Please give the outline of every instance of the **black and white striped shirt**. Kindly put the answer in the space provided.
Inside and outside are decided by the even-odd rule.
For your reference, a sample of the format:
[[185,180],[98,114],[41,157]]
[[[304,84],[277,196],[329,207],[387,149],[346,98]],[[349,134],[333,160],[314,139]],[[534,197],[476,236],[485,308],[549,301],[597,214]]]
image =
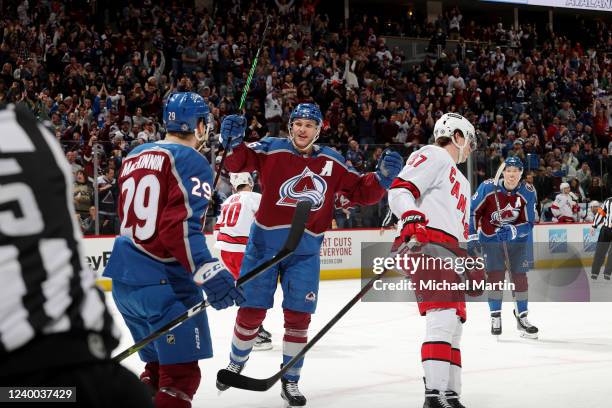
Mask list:
[[592,227],[596,228],[601,225],[602,225],[608,228],[612,228],[612,197],[609,197],[604,201],[598,209],[593,221]]
[[0,359],[27,344],[36,337],[59,333],[100,333],[115,345],[118,332],[107,310],[101,291],[95,287],[95,275],[84,262],[81,232],[76,222],[73,201],[71,171],[59,144],[47,129],[43,127],[25,107],[0,109]]

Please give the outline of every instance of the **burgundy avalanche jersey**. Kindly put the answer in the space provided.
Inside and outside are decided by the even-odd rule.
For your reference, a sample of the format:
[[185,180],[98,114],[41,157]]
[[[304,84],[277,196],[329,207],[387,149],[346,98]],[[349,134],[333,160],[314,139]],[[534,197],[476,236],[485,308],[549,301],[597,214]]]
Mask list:
[[493,178],[483,182],[473,196],[471,202],[470,235],[480,232],[480,239],[484,241],[496,240],[496,230],[503,224],[513,224],[517,229],[517,240],[525,240],[533,227],[535,216],[536,195],[533,188],[522,182],[512,191],[506,190],[503,185],[503,180],[500,181],[497,193],[497,197],[499,201],[499,212],[495,199],[495,191]]
[[340,193],[353,203],[366,205],[378,202],[384,194],[385,190],[379,183],[377,176],[373,173],[360,175],[345,164],[345,159],[337,152],[327,147],[315,146],[313,153],[309,156],[302,155],[295,150],[289,139],[267,137],[250,145],[242,144],[234,149],[226,158],[226,167],[230,172],[258,171],[262,189],[262,199],[249,240],[269,248],[281,248],[288,232],[297,202],[301,200],[310,200],[313,205],[304,236],[295,254],[318,254],[324,233],[330,225],[334,211],[334,198],[336,193]]
[[206,159],[190,147],[161,141],[140,146],[132,151],[123,161],[118,177],[120,193],[118,211],[121,222],[120,235],[116,240],[110,260],[104,275],[128,283],[141,284],[154,283],[166,279],[164,263],[179,262],[187,272],[191,273],[204,263],[210,261],[211,255],[206,245],[202,229],[204,217],[211,196],[212,172]]

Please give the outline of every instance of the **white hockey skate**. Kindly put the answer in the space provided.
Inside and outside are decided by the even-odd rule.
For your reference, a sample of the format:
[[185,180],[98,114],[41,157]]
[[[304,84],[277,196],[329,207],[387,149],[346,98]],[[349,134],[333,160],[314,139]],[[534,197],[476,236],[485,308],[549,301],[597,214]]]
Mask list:
[[538,339],[538,332],[539,332],[538,328],[530,323],[527,318],[528,313],[529,312],[525,311],[519,314],[514,309],[514,314],[517,321],[517,329],[519,330],[521,337],[525,338],[534,339]]
[[253,351],[262,351],[271,350],[273,347],[271,337],[271,333],[264,329],[263,326],[260,326],[257,338],[255,343],[253,346]]
[[[232,361],[230,361],[230,362],[226,368],[226,369],[235,373],[240,374],[244,368],[245,364],[238,364]],[[218,395],[220,395],[225,391],[230,388],[230,386],[220,382],[218,379],[216,382],[216,386],[218,390]]]
[[285,408],[298,407],[302,407],[306,406],[307,401],[303,394],[299,390],[297,381],[292,381],[282,378],[282,385],[281,396],[285,402]]
[[491,312],[491,334],[495,336],[498,336],[502,334],[502,328],[501,311],[494,311],[496,312]]

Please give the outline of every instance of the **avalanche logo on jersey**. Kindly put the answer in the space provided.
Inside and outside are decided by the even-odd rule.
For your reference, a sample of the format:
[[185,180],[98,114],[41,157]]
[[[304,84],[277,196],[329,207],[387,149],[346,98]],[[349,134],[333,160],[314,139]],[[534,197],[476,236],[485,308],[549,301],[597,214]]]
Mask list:
[[315,211],[321,208],[323,204],[327,187],[326,181],[320,176],[316,174],[306,167],[301,174],[293,177],[284,182],[279,189],[279,199],[276,204],[295,207],[298,201],[307,200],[311,201],[313,204],[311,211]]
[[520,198],[517,197],[517,201],[516,204],[518,208],[513,207],[509,202],[506,206],[498,211],[497,210],[491,213],[491,218],[490,222],[492,226],[493,225],[500,226],[504,224],[512,224],[519,217],[520,213]]

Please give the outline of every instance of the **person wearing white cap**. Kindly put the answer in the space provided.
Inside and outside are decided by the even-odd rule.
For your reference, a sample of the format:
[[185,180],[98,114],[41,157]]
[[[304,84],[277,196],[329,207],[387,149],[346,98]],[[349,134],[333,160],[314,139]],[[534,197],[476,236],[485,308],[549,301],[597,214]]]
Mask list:
[[576,215],[579,211],[579,207],[575,195],[570,192],[570,186],[567,182],[560,183],[560,192],[556,197],[551,207],[551,210],[553,214],[553,221],[560,222],[576,222]]
[[[220,249],[220,257],[223,263],[236,279],[238,279],[251,227],[255,219],[255,215],[259,208],[261,197],[260,193],[253,192],[254,183],[251,174],[247,172],[229,173],[233,194],[226,199],[221,206],[221,213],[214,228],[216,239],[215,248]],[[271,334],[260,325],[258,337],[253,349],[259,351],[272,349]]]
[[586,222],[593,222],[596,214],[598,213],[598,210],[601,204],[598,200],[594,200],[589,203],[587,211],[583,221]]

